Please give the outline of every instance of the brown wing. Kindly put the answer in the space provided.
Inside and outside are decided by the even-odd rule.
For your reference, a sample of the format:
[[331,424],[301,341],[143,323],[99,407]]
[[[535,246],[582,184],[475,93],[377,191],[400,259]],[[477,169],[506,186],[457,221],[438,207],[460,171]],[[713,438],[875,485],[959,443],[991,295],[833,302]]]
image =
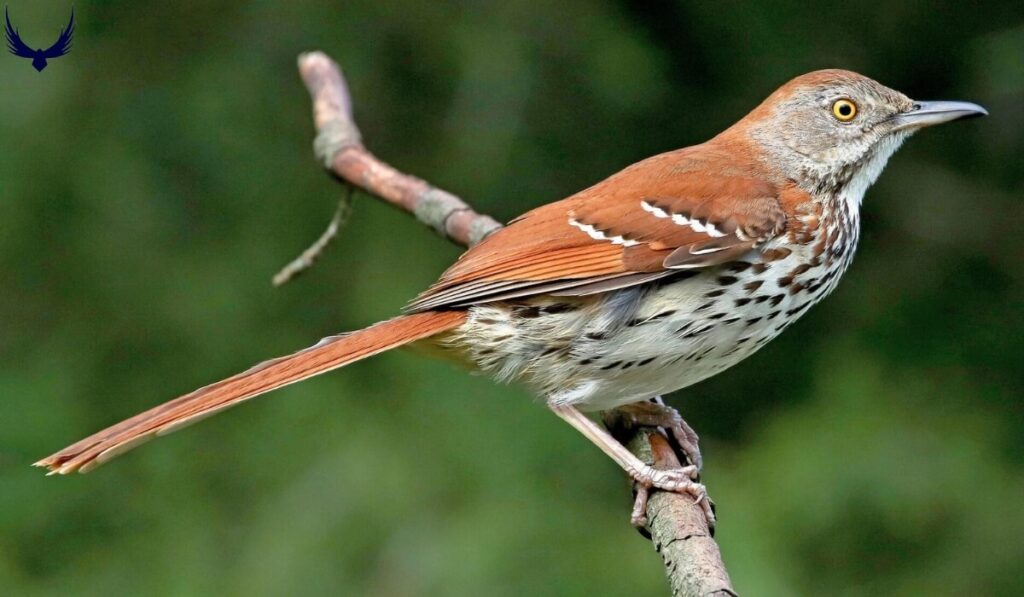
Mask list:
[[786,231],[786,214],[780,199],[781,190],[761,176],[755,163],[737,164],[735,154],[706,144],[648,158],[571,197],[528,212],[465,253],[440,279],[408,306],[412,311],[461,306],[539,294],[579,295],[610,290],[668,276],[678,270],[708,267],[732,261]]

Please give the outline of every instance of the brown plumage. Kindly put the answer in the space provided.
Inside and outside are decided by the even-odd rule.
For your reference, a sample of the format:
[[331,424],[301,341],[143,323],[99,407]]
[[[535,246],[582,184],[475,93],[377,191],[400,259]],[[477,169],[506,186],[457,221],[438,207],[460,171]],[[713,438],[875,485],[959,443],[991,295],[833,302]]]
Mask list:
[[[642,281],[667,276],[675,269],[708,267],[729,261],[783,232],[787,222],[780,195],[789,193],[791,205],[807,199],[807,194],[768,173],[755,148],[735,135],[726,135],[707,143],[648,158],[573,196],[526,213],[463,255],[435,284],[409,305],[415,311],[492,300],[495,295],[506,299],[553,291],[539,283],[559,281],[558,292],[595,282],[646,273]],[[698,228],[679,225],[678,215],[699,223]]]
[[[646,400],[718,373],[753,353],[832,290],[849,264],[858,239],[861,197],[905,138],[925,126],[985,112],[978,105],[956,102],[916,102],[863,76],[831,69],[791,80],[731,128],[705,143],[648,158],[566,199],[529,211],[464,254],[437,282],[408,306],[411,314],[344,336],[332,337],[311,348],[267,363],[147,411],[79,442],[37,463],[57,473],[88,470],[137,444],[271,390],[411,342],[428,338],[458,350],[480,369],[500,379],[520,379],[542,396],[553,411],[591,439],[643,485],[695,494],[707,505],[701,486],[693,481],[700,459],[695,436],[674,411],[654,409]],[[593,410],[628,406],[648,424],[657,411],[696,465],[675,470],[655,470],[638,460],[579,410]]]
[[396,347],[452,329],[464,321],[465,313],[457,311],[413,314],[386,321],[353,333],[325,338],[320,343],[291,355],[264,362],[246,371],[160,405],[92,435],[36,463],[60,474],[77,471],[84,472],[154,437],[175,431],[239,403],[267,392],[314,376]]

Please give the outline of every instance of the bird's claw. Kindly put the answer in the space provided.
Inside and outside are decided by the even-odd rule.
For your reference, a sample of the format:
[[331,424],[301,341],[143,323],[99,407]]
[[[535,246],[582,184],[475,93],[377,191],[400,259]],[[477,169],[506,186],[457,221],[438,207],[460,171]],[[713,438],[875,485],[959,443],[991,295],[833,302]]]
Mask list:
[[716,522],[716,518],[711,500],[708,496],[705,485],[696,482],[699,473],[695,464],[672,469],[657,469],[650,467],[632,475],[637,485],[636,496],[631,514],[631,523],[637,527],[644,527],[649,523],[646,513],[651,488],[692,496],[695,504],[700,505],[708,524],[709,530],[713,530]]
[[649,488],[645,486],[637,484],[635,499],[630,519],[632,526],[641,529],[647,526],[649,522],[646,514],[649,495]]
[[640,402],[620,407],[619,412],[630,422],[637,425],[662,427],[669,432],[690,464],[694,465],[698,471],[702,469],[702,456],[699,447],[699,437],[689,424],[684,420],[677,410],[665,404],[658,399],[657,401]]
[[678,493],[690,486],[695,485],[704,486],[695,482],[698,477],[698,468],[694,465],[688,465],[677,468],[667,469],[656,469],[652,467],[649,471],[643,471],[647,474],[642,474],[642,478],[637,478],[638,482],[655,488]]

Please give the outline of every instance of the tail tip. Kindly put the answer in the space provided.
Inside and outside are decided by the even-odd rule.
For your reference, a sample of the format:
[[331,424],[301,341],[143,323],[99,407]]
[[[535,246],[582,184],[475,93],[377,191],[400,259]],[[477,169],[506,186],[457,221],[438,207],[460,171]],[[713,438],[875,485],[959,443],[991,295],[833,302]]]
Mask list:
[[64,464],[61,460],[51,456],[38,461],[32,464],[33,467],[37,467],[47,469],[46,476],[61,475],[66,475],[80,470],[80,468],[76,466],[71,466]]

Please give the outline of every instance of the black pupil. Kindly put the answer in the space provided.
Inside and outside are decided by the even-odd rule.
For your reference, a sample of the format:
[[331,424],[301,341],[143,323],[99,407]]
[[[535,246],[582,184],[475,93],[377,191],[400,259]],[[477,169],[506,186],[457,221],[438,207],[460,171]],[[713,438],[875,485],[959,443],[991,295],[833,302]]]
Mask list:
[[839,111],[842,116],[846,116],[850,115],[851,111],[851,106],[848,104],[843,103],[839,107]]

